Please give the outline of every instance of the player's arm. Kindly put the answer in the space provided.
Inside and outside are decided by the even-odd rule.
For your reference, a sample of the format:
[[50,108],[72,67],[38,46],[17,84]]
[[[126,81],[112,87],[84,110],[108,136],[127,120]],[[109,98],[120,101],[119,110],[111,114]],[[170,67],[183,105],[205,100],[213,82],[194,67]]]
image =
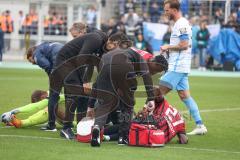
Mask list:
[[[31,103],[21,107],[19,107],[10,111],[12,114],[27,113],[34,113],[47,107],[48,103],[48,99],[44,99],[40,101],[35,103]],[[64,95],[60,95],[60,97],[59,102],[64,101],[65,101],[65,99]]]
[[48,99],[44,99],[40,101],[35,103],[31,103],[27,105],[17,108],[11,111],[13,113],[11,114],[24,113],[33,113],[45,108],[46,108],[46,107],[48,103]]
[[150,112],[150,110],[153,111],[155,107],[154,97],[153,86],[152,78],[150,73],[149,71],[145,73],[142,76],[146,91],[147,95],[147,99],[145,103],[145,106],[144,107],[148,109]]
[[[86,58],[84,63],[89,64],[87,68],[86,69],[86,75],[88,78],[86,79],[90,80],[93,74],[93,68],[92,66],[97,64],[97,68],[98,66],[98,62],[101,60],[92,54],[96,52],[103,46],[99,45],[102,43],[100,41],[95,38],[90,36],[85,39],[85,40],[81,50],[79,53],[79,55],[91,55]],[[93,91],[97,88],[96,86],[96,82],[95,82],[92,87],[92,91],[90,95],[91,99],[90,97],[88,103],[87,115],[85,116],[89,117],[93,117],[94,115],[94,105],[96,101],[96,100],[93,95]]]
[[161,46],[160,50],[161,48],[161,51],[165,52],[163,51],[179,51],[188,49],[189,45],[189,42],[188,35],[180,35],[179,38],[180,38],[180,42],[176,45],[167,45]]
[[83,82],[85,83],[89,83],[91,80],[94,70],[94,66],[92,65],[87,65],[86,69],[85,67],[85,72],[83,78]]
[[92,54],[97,52],[99,48],[103,47],[101,45],[101,41],[100,41],[93,36],[95,35],[88,35],[90,36],[86,36],[84,42],[83,42],[81,50],[79,51],[79,55],[92,55]]
[[88,64],[86,68],[84,78],[84,82],[90,82],[91,79],[93,74],[94,68],[93,66],[97,64],[100,60],[96,56],[95,57],[93,53],[95,53],[100,49],[98,48],[102,48],[101,43],[99,40],[92,36],[95,36],[93,35],[87,37],[86,38],[83,43],[83,45],[79,53],[80,56],[87,56],[84,59],[83,63],[86,64]]
[[92,92],[91,90],[90,96],[88,102],[88,103],[87,107],[88,105],[86,117],[91,117],[92,119],[95,115],[94,108],[95,107],[94,104],[96,103],[97,99],[92,97],[94,97],[94,90],[96,93],[97,87],[97,83],[95,82],[92,87]]
[[190,38],[189,40],[189,35],[191,31],[189,24],[185,22],[184,22],[180,24],[179,24],[176,30],[176,33],[173,33],[179,38],[180,42],[176,45],[167,45],[161,46],[161,51],[180,51],[185,50],[189,48],[189,44]]
[[140,73],[143,79],[143,80],[147,94],[147,102],[155,100],[154,99],[153,84],[151,75],[149,71],[147,63],[142,57],[142,56],[134,51],[131,50],[131,57],[132,55],[131,59],[133,63],[135,62],[137,66],[138,67],[134,67],[140,70],[135,72]]

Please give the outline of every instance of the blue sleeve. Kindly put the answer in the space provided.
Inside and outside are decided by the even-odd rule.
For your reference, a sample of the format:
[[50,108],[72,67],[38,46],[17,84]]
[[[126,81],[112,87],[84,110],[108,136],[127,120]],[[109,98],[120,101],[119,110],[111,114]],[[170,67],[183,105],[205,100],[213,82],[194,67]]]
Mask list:
[[183,34],[179,36],[181,42],[182,41],[189,40],[188,34]]
[[3,49],[4,47],[4,34],[0,29],[0,49]]
[[34,54],[34,59],[37,65],[43,69],[44,69],[47,74],[50,74],[51,70],[51,64],[44,54],[42,50],[39,48],[38,50],[37,48]]

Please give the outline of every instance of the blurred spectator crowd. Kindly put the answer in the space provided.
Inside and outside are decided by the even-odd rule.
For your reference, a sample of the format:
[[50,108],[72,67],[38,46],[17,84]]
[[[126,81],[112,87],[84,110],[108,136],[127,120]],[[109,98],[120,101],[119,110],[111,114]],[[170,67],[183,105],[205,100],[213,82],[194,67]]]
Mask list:
[[[143,34],[143,22],[159,23],[169,25],[167,32],[163,35],[163,44],[169,43],[171,32],[171,23],[164,15],[163,6],[164,0],[117,0],[115,13],[110,19],[101,22],[101,29],[110,35],[119,31],[126,33],[133,42],[136,48],[146,50],[151,53],[153,53],[152,48],[148,41],[145,41]],[[206,53],[206,49],[210,38],[210,34],[207,28],[207,25],[212,24],[220,24],[221,28],[232,28],[240,34],[240,1],[234,0],[231,1],[231,13],[226,24],[224,20],[225,13],[224,13],[226,1],[214,1],[212,4],[212,13],[209,14],[209,9],[206,9],[210,2],[205,2],[194,0],[191,1],[187,0],[181,0],[182,5],[181,9],[183,16],[189,19],[193,27],[193,58],[197,53],[199,56],[199,67],[205,68],[209,62],[209,58]],[[30,34],[36,35],[38,31],[38,25],[39,17],[35,10],[30,9],[29,13],[24,13],[20,9],[19,14],[19,18],[15,21],[11,16],[11,12],[7,10],[1,13],[0,18],[1,30],[5,33],[11,33],[14,29],[13,24],[17,22],[20,27],[18,33],[23,34],[29,33]],[[68,30],[67,27],[67,15],[56,9],[54,10],[49,10],[48,15],[43,16],[44,22],[42,25],[44,28],[44,35],[67,35]],[[96,27],[97,15],[97,10],[95,5],[90,5],[84,13],[83,12],[84,22],[89,26]],[[104,2],[103,11],[106,4]]]
[[[133,41],[136,48],[146,50],[152,53],[152,47],[148,42],[144,40],[143,31],[143,22],[159,23],[169,25],[168,31],[164,34],[162,44],[168,44],[170,40],[171,30],[171,24],[168,20],[164,15],[163,6],[164,0],[118,0],[118,12],[116,18],[111,18],[107,21],[102,23],[101,28],[105,32],[110,35],[118,31],[122,31],[126,33],[129,37]],[[207,25],[212,24],[220,24],[221,28],[232,28],[240,34],[240,1],[236,1],[232,2],[231,13],[228,19],[227,23],[224,23],[224,18],[225,1],[213,2],[211,20],[208,12],[204,11],[204,9],[208,3],[203,3],[199,1],[192,1],[190,8],[187,0],[181,0],[182,4],[181,11],[184,16],[189,19],[192,24],[193,28],[193,41],[194,45],[193,50],[193,58],[195,59],[197,54],[199,61],[192,64],[198,66],[200,70],[204,70],[209,66],[213,65],[213,61],[212,57],[207,54],[208,42],[210,38],[210,34],[208,30]]]
[[[31,9],[29,13],[25,14],[20,9],[19,13],[19,16],[17,20],[13,20],[11,13],[9,10],[3,11],[0,17],[1,28],[3,32],[8,33],[12,33],[14,29],[14,23],[18,23],[19,27],[18,33],[20,34],[24,34],[28,33],[29,34],[36,35],[38,31],[38,22],[39,18],[37,13],[36,12],[36,11]],[[44,34],[47,35],[67,35],[67,17],[55,11],[49,11],[48,15],[44,17],[44,21],[43,25],[44,29]]]

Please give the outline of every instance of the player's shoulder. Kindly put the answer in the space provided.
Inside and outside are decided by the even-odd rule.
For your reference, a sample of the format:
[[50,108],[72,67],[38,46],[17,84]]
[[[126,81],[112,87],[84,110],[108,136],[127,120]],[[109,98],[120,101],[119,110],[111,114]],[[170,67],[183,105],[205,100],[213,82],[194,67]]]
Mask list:
[[[45,50],[48,49],[49,45],[49,42],[43,42],[39,44],[38,44],[34,52],[35,56],[36,54],[40,54],[44,53]],[[43,51],[43,52],[42,53],[42,51]]]
[[46,41],[47,42],[43,42],[37,45],[37,47],[48,46],[50,42]]
[[184,22],[185,23],[189,23],[188,19],[184,18],[186,17],[183,17],[179,18],[178,22],[183,23]]
[[96,29],[84,35],[89,36],[95,36],[93,37],[99,36],[103,38],[106,38],[107,36],[108,35],[104,32],[100,30]]
[[186,33],[190,34],[191,30],[191,26],[189,22],[186,18],[182,17],[176,22],[177,24],[176,23],[176,28],[180,33],[181,34],[188,34]]
[[182,17],[176,22],[178,26],[182,26],[185,25],[190,26],[190,24],[188,20],[186,18]]

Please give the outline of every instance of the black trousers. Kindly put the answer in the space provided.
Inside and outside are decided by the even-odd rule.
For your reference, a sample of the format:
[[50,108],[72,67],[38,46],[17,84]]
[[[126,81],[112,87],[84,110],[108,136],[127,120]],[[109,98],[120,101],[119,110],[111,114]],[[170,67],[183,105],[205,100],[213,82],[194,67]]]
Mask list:
[[114,124],[116,125],[109,126],[105,126],[104,129],[104,135],[108,135],[110,137],[110,141],[113,141],[118,140],[119,136],[119,124]]
[[119,122],[119,136],[127,136],[132,118],[134,104],[135,104],[134,96],[134,92],[137,88],[137,84],[136,77],[129,79],[126,76],[134,71],[133,66],[129,64],[125,65],[104,65],[101,71],[98,76],[96,83],[98,92],[97,96],[98,100],[96,104],[95,117],[95,125],[99,125],[100,129],[105,125],[108,115],[118,107],[119,107],[120,111]]
[[65,116],[63,120],[63,127],[64,129],[73,127],[73,122],[76,109],[78,113],[77,120],[78,121],[80,121],[82,117],[84,117],[86,113],[87,107],[88,97],[83,96],[79,96],[79,95],[83,95],[83,80],[84,69],[82,68],[77,68],[75,64],[70,62],[66,64],[66,59],[63,57],[58,57],[54,68],[52,74],[50,74],[50,80],[49,78],[50,87],[49,91],[50,91],[48,106],[49,118],[49,122],[48,122],[50,126],[55,126],[56,116],[55,110],[57,106],[59,98],[59,95],[61,91],[62,87],[64,87],[65,101]]

